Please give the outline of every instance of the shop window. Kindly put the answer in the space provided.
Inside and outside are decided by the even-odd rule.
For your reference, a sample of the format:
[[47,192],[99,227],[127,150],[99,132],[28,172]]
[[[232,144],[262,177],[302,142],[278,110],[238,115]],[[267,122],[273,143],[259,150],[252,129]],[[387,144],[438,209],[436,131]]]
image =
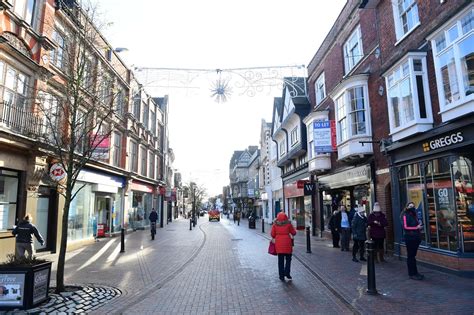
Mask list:
[[91,186],[83,183],[78,182],[72,192],[77,195],[75,197],[71,202],[68,218],[68,241],[80,240],[86,238],[92,237],[93,233],[93,226],[95,218],[94,213],[94,203],[93,198],[94,194],[92,193]]
[[455,186],[455,197],[459,235],[461,239],[461,248],[463,252],[474,252],[474,205],[473,201],[474,197],[473,185],[473,179],[472,156],[470,158],[464,157],[460,157],[452,163],[452,167],[453,177],[455,181],[454,188]]
[[449,158],[439,158],[428,162],[425,166],[426,191],[428,211],[428,220],[427,225],[429,236],[429,241],[432,247],[452,251],[458,251],[458,238],[456,224],[456,213],[454,197],[453,184],[451,177],[451,172]]
[[[472,4],[466,11],[453,21],[451,21],[431,38],[433,50],[436,76],[438,87],[438,96],[440,101],[441,113],[457,108],[459,113],[443,117],[443,120],[448,120],[472,111],[472,106],[462,106],[467,102],[474,100],[474,7]],[[461,112],[460,107],[466,107]]]
[[0,231],[5,231],[8,229],[12,229],[15,224],[17,206],[18,184],[19,186],[18,172],[11,171],[0,169]]
[[[400,190],[400,203],[403,209],[409,202],[413,202],[417,210],[417,214],[419,222],[424,222],[425,215],[425,211],[424,190],[423,178],[421,172],[420,164],[412,164],[401,167],[399,174]],[[422,238],[422,241],[426,241],[426,233],[423,229],[421,234]]]

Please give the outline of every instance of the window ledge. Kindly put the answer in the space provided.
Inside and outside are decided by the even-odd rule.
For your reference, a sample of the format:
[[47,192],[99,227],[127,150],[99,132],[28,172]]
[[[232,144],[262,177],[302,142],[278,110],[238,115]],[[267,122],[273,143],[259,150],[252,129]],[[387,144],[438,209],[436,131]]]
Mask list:
[[406,33],[399,39],[395,42],[394,46],[397,46],[398,45],[413,32],[421,25],[421,22],[418,22],[413,28]]
[[419,120],[414,122],[403,127],[393,131],[391,130],[390,136],[392,136],[392,140],[395,142],[413,135],[418,133],[422,133],[427,131],[433,128],[433,121],[425,120],[427,121],[421,121]]
[[452,103],[447,106],[442,106],[443,108],[439,113],[442,117],[442,121],[445,122],[456,118],[464,115],[470,113],[474,112],[474,93],[464,98],[459,100],[454,103]]

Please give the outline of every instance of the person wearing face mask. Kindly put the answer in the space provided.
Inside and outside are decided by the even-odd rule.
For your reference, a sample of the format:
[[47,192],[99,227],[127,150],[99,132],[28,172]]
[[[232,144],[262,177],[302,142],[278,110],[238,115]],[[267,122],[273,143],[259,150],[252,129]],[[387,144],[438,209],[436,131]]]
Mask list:
[[[367,219],[365,215],[365,210],[362,206],[358,208],[357,213],[354,217],[352,223],[352,233],[354,244],[352,253],[354,262],[365,261],[364,255],[366,236],[367,223]],[[356,257],[358,251],[359,253],[359,261]]]
[[375,201],[373,211],[368,217],[369,233],[370,238],[374,241],[375,245],[376,253],[375,257],[377,262],[385,262],[384,257],[384,240],[386,236],[385,228],[388,224],[385,214],[382,213],[379,203]]
[[418,248],[421,242],[421,231],[423,228],[422,224],[419,222],[414,202],[409,202],[406,207],[401,214],[401,218],[403,230],[403,234],[405,241],[407,252],[407,265],[409,278],[415,280],[421,280],[425,277],[422,274],[418,273],[416,261],[416,256]]

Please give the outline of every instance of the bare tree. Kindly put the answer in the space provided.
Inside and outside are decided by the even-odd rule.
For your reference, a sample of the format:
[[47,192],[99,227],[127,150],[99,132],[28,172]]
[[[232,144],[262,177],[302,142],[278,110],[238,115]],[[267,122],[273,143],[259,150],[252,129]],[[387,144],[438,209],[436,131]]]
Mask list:
[[119,74],[110,64],[112,52],[101,36],[100,31],[101,26],[97,17],[97,11],[95,7],[83,8],[85,7],[62,5],[66,17],[65,21],[61,21],[61,30],[57,27],[58,21],[50,20],[45,21],[45,25],[51,27],[52,38],[57,46],[49,54],[49,63],[55,74],[39,87],[36,100],[36,108],[42,118],[42,138],[55,162],[60,165],[58,179],[63,172],[65,177],[58,182],[58,191],[65,199],[62,217],[62,228],[56,279],[57,283],[56,292],[64,291],[65,287],[64,280],[65,258],[68,234],[68,222],[70,205],[84,185],[75,188],[79,174],[85,165],[93,161],[109,161],[110,136],[123,113],[126,102],[125,90],[119,88],[118,79],[126,74]]
[[201,185],[199,185],[194,182],[188,182],[190,183],[184,185],[184,189],[188,191],[188,195],[190,199],[191,197],[192,203],[192,214],[193,222],[195,222],[196,214],[196,209],[200,207],[201,207],[203,198],[206,196],[206,188]]

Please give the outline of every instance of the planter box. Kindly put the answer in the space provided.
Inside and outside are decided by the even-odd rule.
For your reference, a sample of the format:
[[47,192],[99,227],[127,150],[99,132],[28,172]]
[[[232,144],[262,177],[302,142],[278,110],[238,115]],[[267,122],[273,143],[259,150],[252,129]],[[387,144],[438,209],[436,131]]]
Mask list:
[[25,265],[21,266],[0,266],[0,310],[19,309],[29,309],[48,299],[49,293],[49,287],[52,261],[29,266]]

